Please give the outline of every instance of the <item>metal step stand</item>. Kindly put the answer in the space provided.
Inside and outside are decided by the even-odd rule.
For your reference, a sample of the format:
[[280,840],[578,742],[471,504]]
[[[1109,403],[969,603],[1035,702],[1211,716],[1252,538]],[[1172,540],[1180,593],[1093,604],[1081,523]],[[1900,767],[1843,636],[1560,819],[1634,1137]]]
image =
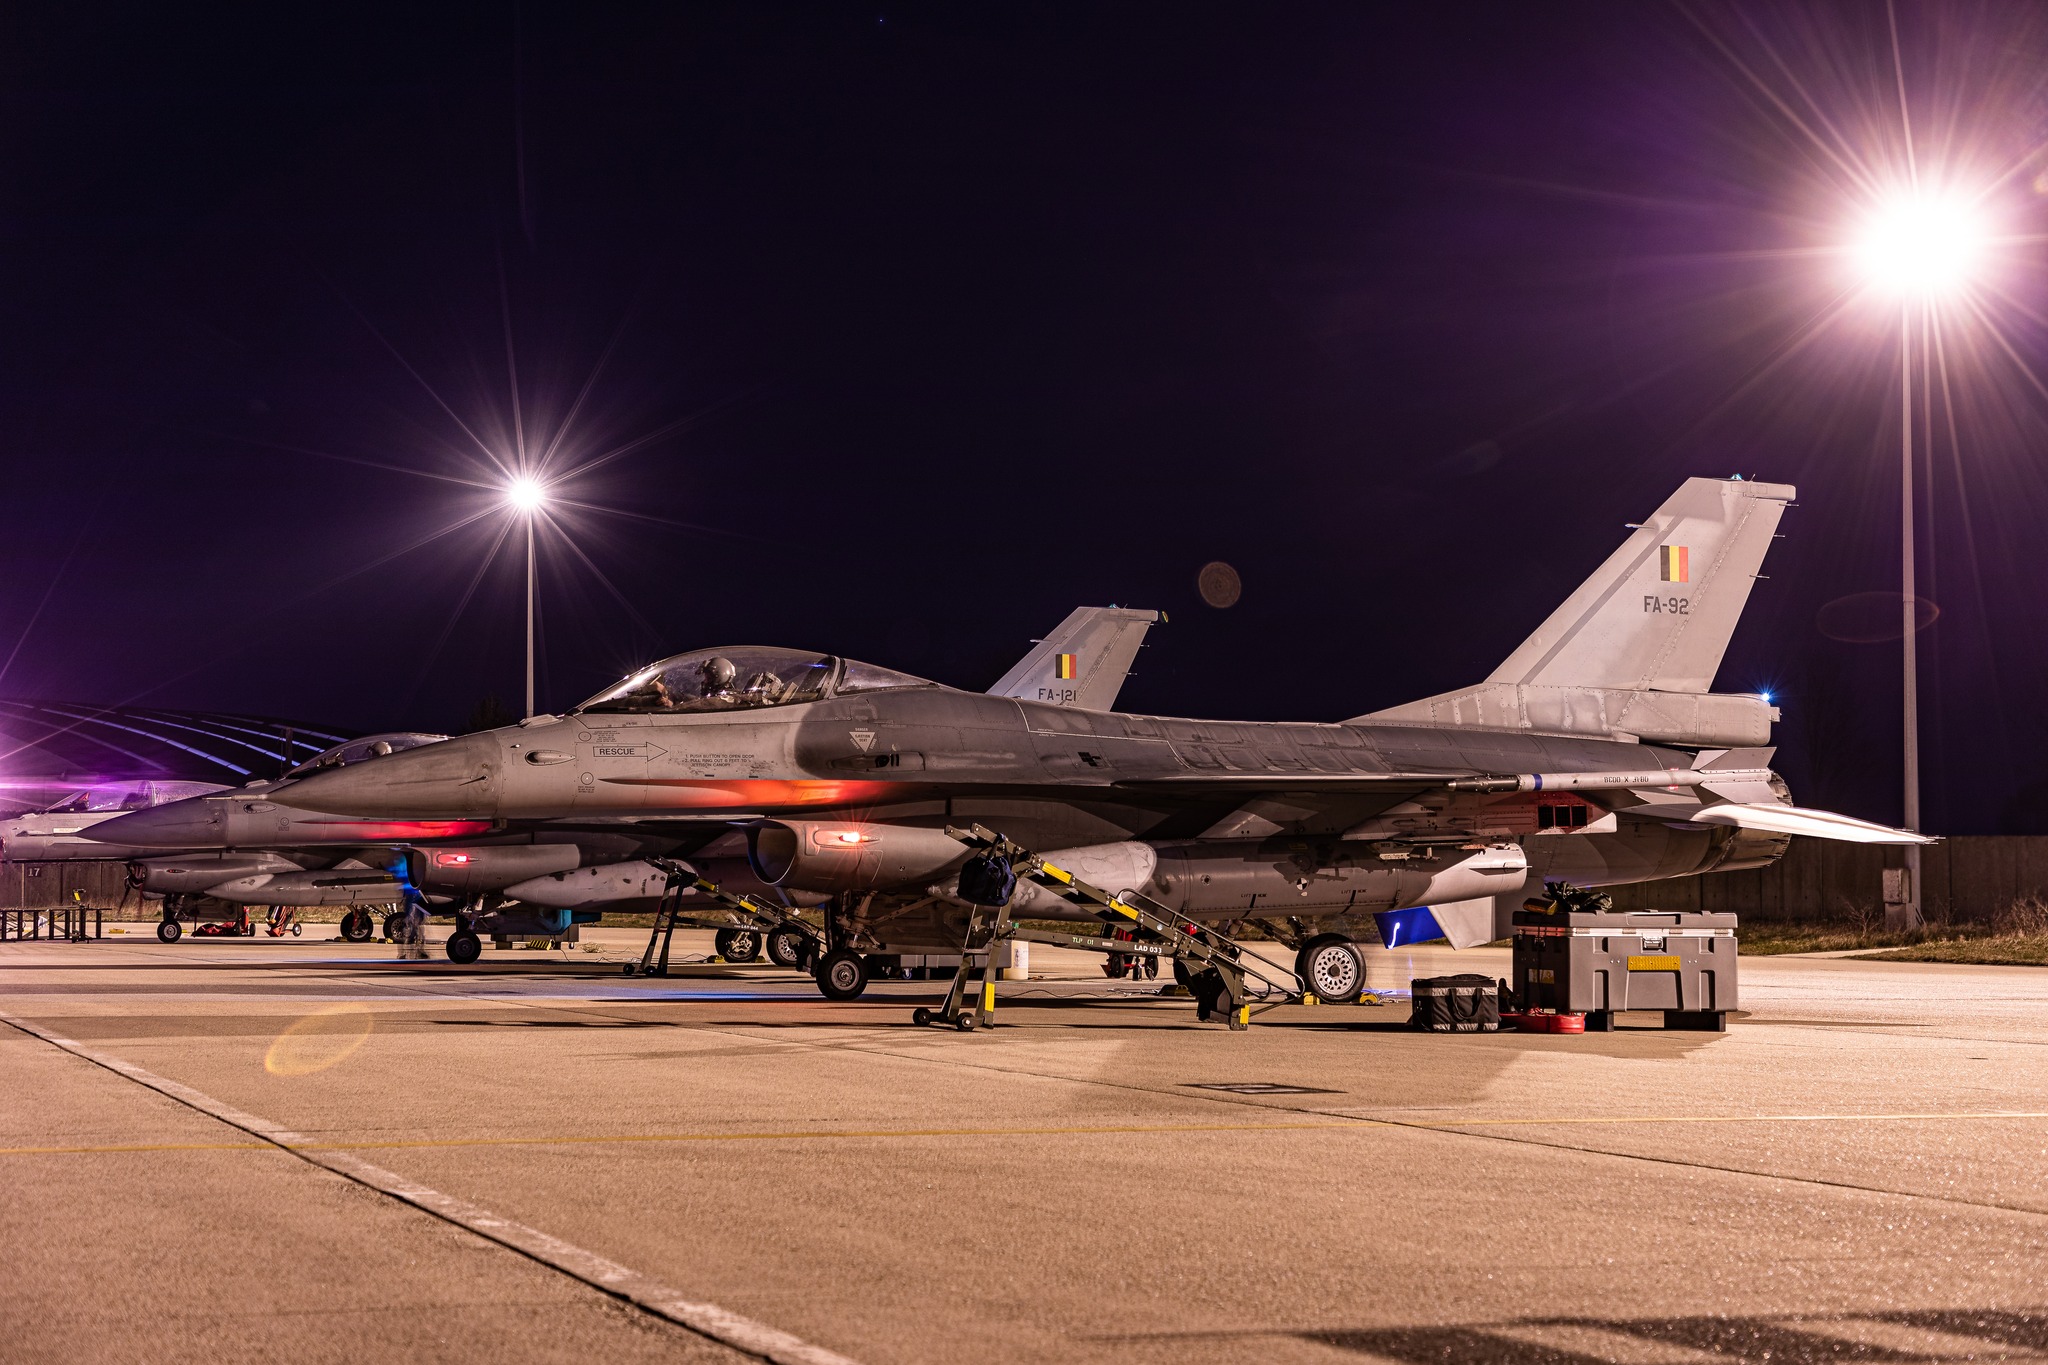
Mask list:
[[[913,1010],[913,1022],[921,1027],[937,1023],[948,1025],[960,1031],[995,1027],[995,989],[992,974],[993,950],[1005,917],[1002,908],[974,905],[963,944],[962,959],[942,1006],[936,1013],[923,1006]],[[970,973],[974,980],[974,1006],[970,1011],[965,1004]]]
[[[625,975],[667,976],[672,935],[677,926],[718,930],[736,927],[749,928],[764,935],[784,931],[801,933],[812,943],[812,962],[824,952],[824,935],[820,929],[778,907],[744,894],[732,892],[704,877],[688,864],[662,859],[649,859],[649,863],[666,872],[669,879],[656,912],[654,926],[640,962],[625,964]],[[718,902],[727,918],[714,920],[682,912],[684,895],[693,892]]]
[[[968,952],[972,952],[984,917],[988,922],[979,975],[983,1005],[974,1018],[982,1027],[993,1023],[994,991],[987,971],[995,940],[1008,939],[1102,952],[1177,958],[1195,964],[1198,1018],[1226,1022],[1233,1031],[1247,1030],[1253,1012],[1248,980],[1258,983],[1262,1009],[1307,1000],[1301,981],[1290,971],[1273,967],[1228,938],[1140,893],[1112,894],[1083,881],[984,826],[946,827],[948,836],[1008,860],[1016,876],[1033,881],[1112,927],[1141,927],[1157,941],[1024,928],[1007,922],[1007,910],[977,906],[968,931]],[[919,1010],[915,1021],[958,1025],[958,1011],[968,973],[965,960],[940,1014]],[[1202,976],[1214,972],[1205,990]]]

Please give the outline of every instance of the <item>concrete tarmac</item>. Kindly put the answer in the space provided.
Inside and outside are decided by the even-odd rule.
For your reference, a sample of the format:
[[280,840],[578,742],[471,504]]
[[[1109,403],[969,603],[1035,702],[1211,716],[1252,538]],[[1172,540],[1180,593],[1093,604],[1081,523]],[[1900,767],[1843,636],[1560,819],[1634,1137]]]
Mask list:
[[[1237,1034],[1100,976],[1097,958],[1033,950],[1037,980],[1004,984],[997,1030],[967,1034],[913,1028],[908,1013],[938,986],[884,982],[855,1004],[829,1004],[799,975],[763,967],[686,965],[664,980],[622,976],[641,935],[605,930],[590,951],[492,951],[467,970],[329,939],[0,944],[0,1114],[0,1356],[9,1361],[556,1360],[1158,1361],[1805,1362],[2048,1359],[2048,970],[1783,958],[1743,962],[1744,1016],[1724,1035],[1665,1033],[1647,1015],[1606,1036],[1413,1035],[1397,1005],[1275,1010]],[[1504,951],[1373,953],[1375,985],[1453,969],[1506,974]]]

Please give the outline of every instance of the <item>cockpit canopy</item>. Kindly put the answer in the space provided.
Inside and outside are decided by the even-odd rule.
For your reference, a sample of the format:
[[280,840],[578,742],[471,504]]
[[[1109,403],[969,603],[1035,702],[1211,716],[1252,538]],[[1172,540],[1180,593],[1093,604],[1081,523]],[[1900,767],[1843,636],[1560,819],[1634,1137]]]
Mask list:
[[808,702],[850,693],[907,688],[937,688],[938,683],[852,660],[771,647],[740,646],[678,655],[649,666],[576,708],[577,713],[692,713],[752,709]]
[[98,783],[70,795],[44,809],[48,813],[134,811],[227,789],[217,783],[183,780],[139,780],[130,782]]
[[290,770],[286,777],[301,777],[314,772],[359,762],[368,759],[447,740],[446,735],[417,732],[392,732],[359,738],[328,749]]

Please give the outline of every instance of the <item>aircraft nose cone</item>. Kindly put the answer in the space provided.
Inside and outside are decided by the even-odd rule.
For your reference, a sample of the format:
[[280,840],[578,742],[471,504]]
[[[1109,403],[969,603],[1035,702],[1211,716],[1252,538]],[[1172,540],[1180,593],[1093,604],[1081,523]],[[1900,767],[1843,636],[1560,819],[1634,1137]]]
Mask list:
[[271,792],[266,799],[297,808],[337,814],[392,817],[457,816],[488,819],[496,815],[499,743],[490,733],[455,738],[315,773]]
[[143,848],[203,848],[220,844],[223,834],[223,813],[219,802],[197,796],[131,812],[86,827],[79,832],[94,841]]

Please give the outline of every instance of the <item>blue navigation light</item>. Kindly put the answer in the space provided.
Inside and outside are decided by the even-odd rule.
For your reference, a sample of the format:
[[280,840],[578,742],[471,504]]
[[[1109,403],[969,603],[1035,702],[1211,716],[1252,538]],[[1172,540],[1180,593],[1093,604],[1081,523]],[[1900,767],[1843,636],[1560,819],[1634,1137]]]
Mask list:
[[1376,912],[1374,916],[1378,931],[1385,947],[1391,948],[1442,939],[1446,936],[1428,907],[1415,907],[1401,910]]
[[1764,691],[1759,694],[1761,700],[1766,704],[1772,703],[1773,693],[1769,691]]

